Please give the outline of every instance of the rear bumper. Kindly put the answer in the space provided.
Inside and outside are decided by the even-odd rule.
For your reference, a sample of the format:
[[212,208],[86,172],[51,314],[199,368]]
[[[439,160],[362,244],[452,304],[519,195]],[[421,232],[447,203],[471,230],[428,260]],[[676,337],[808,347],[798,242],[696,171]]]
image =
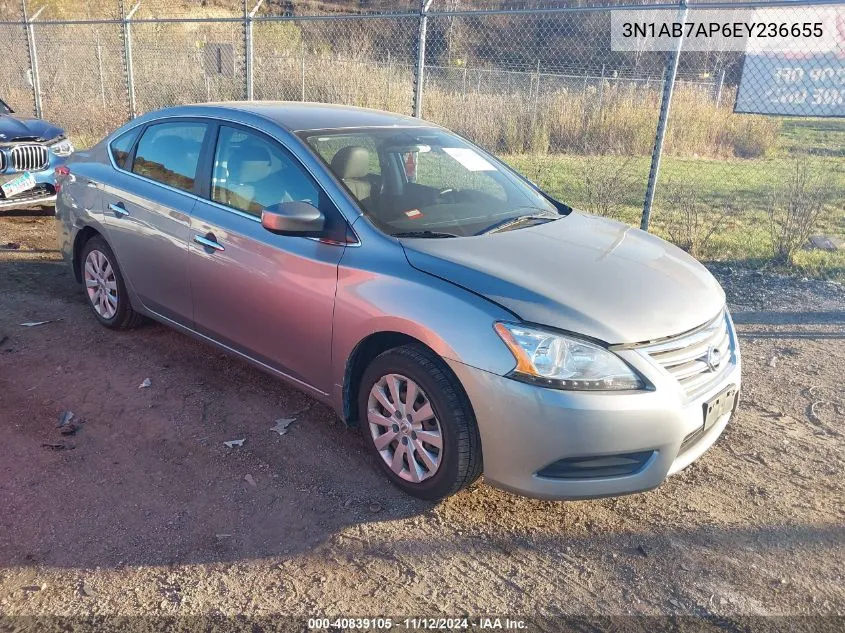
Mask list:
[[[470,367],[454,361],[447,361],[466,390],[474,409],[481,435],[485,480],[492,485],[527,496],[550,499],[579,499],[630,494],[654,488],[701,456],[722,434],[732,414],[725,414],[703,433],[703,404],[731,385],[740,388],[740,364],[738,352],[733,364],[708,391],[688,402],[672,377],[661,376],[651,368],[655,390],[623,393],[568,392],[534,386]],[[600,476],[584,476],[571,465],[624,462],[634,456],[637,465],[628,467],[610,467],[602,470]]]

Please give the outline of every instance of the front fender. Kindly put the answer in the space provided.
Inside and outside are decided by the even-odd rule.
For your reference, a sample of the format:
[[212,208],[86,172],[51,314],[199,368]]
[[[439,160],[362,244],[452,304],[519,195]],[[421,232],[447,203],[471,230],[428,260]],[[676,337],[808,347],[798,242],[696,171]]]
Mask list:
[[496,304],[448,282],[412,268],[403,257],[404,265],[396,261],[389,274],[357,266],[354,259],[365,256],[360,249],[349,258],[345,257],[338,274],[332,347],[333,402],[337,411],[343,411],[343,394],[348,360],[361,342],[376,333],[398,333],[420,341],[442,357],[503,376],[515,367],[515,359],[494,331],[493,324],[499,320],[514,320],[514,315]]

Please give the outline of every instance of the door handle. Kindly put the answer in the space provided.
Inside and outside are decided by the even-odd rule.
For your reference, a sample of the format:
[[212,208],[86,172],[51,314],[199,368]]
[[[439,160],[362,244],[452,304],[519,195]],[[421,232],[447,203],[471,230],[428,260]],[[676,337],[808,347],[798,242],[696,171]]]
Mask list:
[[215,251],[223,251],[226,249],[216,241],[216,238],[213,233],[209,233],[204,236],[198,235],[194,235],[194,241],[199,244],[208,249],[211,249]]
[[117,203],[109,204],[109,208],[118,218],[123,217],[130,215],[121,201]]

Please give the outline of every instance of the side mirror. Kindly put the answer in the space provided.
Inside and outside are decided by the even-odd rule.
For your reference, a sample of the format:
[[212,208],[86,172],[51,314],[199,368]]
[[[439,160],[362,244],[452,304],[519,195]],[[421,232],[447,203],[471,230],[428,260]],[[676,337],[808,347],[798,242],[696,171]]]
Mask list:
[[315,236],[323,231],[325,223],[325,216],[320,210],[306,202],[292,201],[278,204],[263,210],[261,218],[261,224],[267,230],[278,235],[301,236]]

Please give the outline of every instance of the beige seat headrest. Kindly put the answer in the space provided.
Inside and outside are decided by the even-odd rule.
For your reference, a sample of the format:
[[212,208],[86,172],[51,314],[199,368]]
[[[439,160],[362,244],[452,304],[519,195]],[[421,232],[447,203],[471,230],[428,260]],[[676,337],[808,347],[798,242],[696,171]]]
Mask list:
[[338,151],[331,160],[331,168],[339,178],[344,179],[366,177],[369,171],[369,160],[370,156],[369,152],[366,148],[359,146],[348,146]]

